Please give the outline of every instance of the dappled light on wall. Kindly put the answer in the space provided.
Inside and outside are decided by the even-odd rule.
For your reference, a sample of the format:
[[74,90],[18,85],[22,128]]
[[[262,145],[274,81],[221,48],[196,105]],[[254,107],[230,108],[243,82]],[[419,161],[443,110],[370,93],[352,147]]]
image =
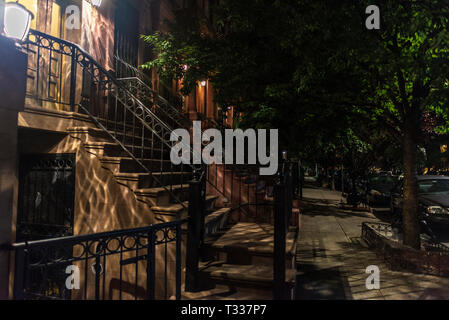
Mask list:
[[112,60],[114,47],[114,16],[112,7],[106,5],[107,3],[100,8],[92,6],[90,1],[84,0],[83,2],[82,19],[82,27],[81,46],[98,62],[107,69],[113,69],[114,65]]

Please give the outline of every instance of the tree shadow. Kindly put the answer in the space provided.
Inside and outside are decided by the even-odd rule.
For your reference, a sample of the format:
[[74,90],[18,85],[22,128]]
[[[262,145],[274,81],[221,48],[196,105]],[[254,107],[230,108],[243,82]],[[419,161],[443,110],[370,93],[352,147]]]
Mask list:
[[297,285],[296,290],[296,300],[345,300],[352,299],[352,297],[347,295],[345,288],[348,288],[346,277],[342,275],[339,267],[334,267],[326,269],[314,270],[313,266],[310,265],[306,268],[310,270],[305,273],[298,275],[296,281]]

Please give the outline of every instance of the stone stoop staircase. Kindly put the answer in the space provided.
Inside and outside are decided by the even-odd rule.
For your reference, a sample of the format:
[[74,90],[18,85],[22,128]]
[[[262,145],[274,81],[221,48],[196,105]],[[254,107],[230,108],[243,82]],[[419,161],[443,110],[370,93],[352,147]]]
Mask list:
[[[273,300],[273,271],[274,227],[270,224],[243,221],[233,216],[231,208],[216,206],[220,195],[208,193],[206,197],[205,241],[201,249],[201,259],[199,272],[200,292],[189,293],[182,289],[184,300],[214,299],[227,300]],[[141,160],[150,170],[154,169],[153,175],[169,189],[171,184],[173,193],[183,201],[184,206],[171,199],[170,192],[164,188],[132,158],[102,129],[90,127],[72,127],[67,130],[71,137],[81,140],[85,149],[99,159],[104,169],[111,171],[117,182],[129,188],[138,200],[150,206],[157,222],[167,222],[188,218],[188,210],[189,180],[193,177],[190,171],[182,171],[180,167],[172,167],[169,158],[169,151],[153,150],[153,156],[159,160],[145,159]],[[293,298],[296,278],[296,230],[292,229],[287,238],[286,278],[288,294]],[[165,159],[164,170],[160,173],[160,159]],[[125,136],[125,145],[131,137]]]
[[[240,192],[235,199],[230,191],[214,192],[208,187],[205,206],[205,241],[201,248],[202,259],[200,264],[199,279],[202,292],[193,294],[185,293],[183,299],[273,299],[273,291],[274,227],[270,224],[259,223],[241,220],[240,214],[237,220],[230,208],[224,207],[223,198],[227,198],[229,204],[242,204],[246,202],[267,202],[272,197],[265,184],[259,189],[257,176],[255,181],[249,172],[242,175],[238,173],[234,174],[222,168],[222,178],[230,174],[232,183],[228,188],[234,188],[236,181],[240,191],[245,185],[248,192],[246,197]],[[173,166],[170,160],[170,150],[160,141],[151,140],[150,136],[145,134],[139,137],[138,132],[150,123],[142,123],[137,113],[127,113],[125,108],[125,123],[112,123],[113,131],[109,131],[108,120],[99,120],[91,115],[98,128],[76,127],[69,129],[70,135],[81,140],[86,150],[98,157],[104,168],[112,172],[117,182],[129,188],[138,200],[150,206],[157,221],[166,222],[186,219],[188,215],[189,182],[192,177],[191,167]],[[169,110],[176,110],[172,107],[164,110],[143,99],[148,95],[144,86],[136,87],[130,85],[131,94],[124,92],[131,100],[144,101],[143,105],[157,114],[159,127],[174,128],[172,120],[183,117],[179,114],[170,114]],[[294,296],[296,268],[296,229],[287,235],[286,276],[287,288],[290,298]],[[138,161],[129,155],[127,151],[141,155]],[[164,149],[157,149],[152,146],[159,146]],[[139,161],[145,166],[147,170],[140,165]],[[115,110],[115,117],[120,114]],[[216,180],[221,178],[216,173]],[[186,122],[187,128],[192,126]]]
[[[134,193],[137,199],[151,207],[157,221],[161,223],[185,219],[188,213],[188,204],[189,182],[192,177],[192,173],[187,171],[182,172],[180,167],[170,167],[170,156],[168,151],[164,151],[164,171],[160,172],[161,151],[153,150],[153,157],[159,160],[144,159],[142,162],[149,168],[154,170],[153,175],[161,182],[162,186],[148,173],[144,172],[137,162],[128,155],[118,143],[114,142],[104,130],[90,127],[73,127],[67,129],[70,136],[81,140],[86,150],[98,158],[102,164],[103,168],[112,172],[118,183],[127,187]],[[217,195],[206,195],[206,228],[212,231],[225,224],[222,220],[227,218],[230,210],[225,208],[216,208]],[[184,206],[175,202],[170,196],[170,184],[173,193],[183,201]]]
[[[201,249],[201,259],[199,272],[200,292],[188,293],[183,289],[183,299],[188,300],[212,299],[237,300],[273,300],[273,276],[274,230],[272,224],[249,221],[236,217],[231,208],[217,206],[220,195],[209,192],[206,197],[205,241]],[[171,165],[169,150],[161,150],[153,149],[152,155],[155,159],[151,159],[149,150],[145,150],[146,158],[141,161],[153,174],[147,172],[116,142],[102,129],[90,127],[72,127],[67,130],[71,137],[81,140],[85,149],[98,158],[104,168],[113,174],[118,183],[127,187],[132,191],[138,200],[150,206],[157,222],[166,222],[187,219],[188,212],[189,181],[192,177],[192,173]],[[287,238],[286,277],[288,296],[293,298],[296,278],[296,230],[292,229]],[[254,187],[253,184],[243,182],[249,176],[238,176],[234,177],[240,184]],[[132,136],[127,133],[121,143],[132,145]],[[170,189],[183,204],[177,203],[170,195]],[[163,187],[153,178],[152,174],[161,182]],[[162,173],[160,158],[164,159]],[[264,195],[265,202],[271,200]]]
[[[184,292],[182,298],[188,300],[273,300],[273,262],[274,240],[274,229],[273,225],[247,222],[237,223],[227,221],[226,225],[206,237],[202,250],[202,259],[199,270],[199,279],[200,291],[192,293]],[[287,236],[286,245],[287,256],[286,261],[286,269],[287,295],[294,299],[295,293],[297,232],[292,228]]]

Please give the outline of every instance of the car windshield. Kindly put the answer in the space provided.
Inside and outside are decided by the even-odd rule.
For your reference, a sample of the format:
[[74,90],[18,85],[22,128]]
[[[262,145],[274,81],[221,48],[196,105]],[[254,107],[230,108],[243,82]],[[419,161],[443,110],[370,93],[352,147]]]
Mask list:
[[449,193],[449,180],[443,179],[434,179],[432,180],[426,180],[420,181],[418,182],[419,188],[419,193],[424,194],[442,194]]

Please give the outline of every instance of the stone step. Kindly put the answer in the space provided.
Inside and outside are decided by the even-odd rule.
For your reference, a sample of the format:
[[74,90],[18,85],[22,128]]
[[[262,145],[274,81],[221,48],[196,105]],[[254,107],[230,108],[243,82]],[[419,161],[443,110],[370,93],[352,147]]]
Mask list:
[[[71,127],[67,129],[67,130],[70,135],[74,137],[80,138],[84,143],[91,142],[95,143],[100,142],[106,142],[115,143],[113,137],[121,143],[125,145],[142,145],[142,140],[145,146],[151,146],[154,148],[168,148],[168,146],[164,145],[157,137],[153,136],[148,132],[146,132],[144,137],[142,138],[142,134],[139,130],[135,131],[125,131],[117,130],[117,131],[112,128],[106,131],[100,128],[82,127]],[[154,143],[151,142],[154,140]]]
[[114,141],[109,137],[108,133],[103,130],[98,128],[84,127],[71,127],[67,129],[68,133],[73,137],[80,139],[85,143],[110,142]]
[[[249,223],[243,223],[241,222],[236,224],[217,239],[209,239],[205,242],[203,250],[205,259],[213,257],[218,260],[233,264],[246,265],[251,264],[256,265],[273,266],[274,244],[274,228],[271,224]],[[297,231],[295,227],[286,234],[286,267],[289,269],[295,269],[296,263]]]
[[[120,173],[148,173],[137,161],[130,157],[102,157],[100,160],[105,168],[109,169],[111,171],[115,174]],[[177,165],[173,165],[170,160],[148,159],[138,160],[151,172],[164,172],[168,173],[186,171],[191,169],[187,166]]]
[[186,201],[181,204],[174,204],[162,206],[155,206],[151,207],[156,219],[161,223],[165,223],[170,222],[181,220],[188,218],[188,201]]
[[[184,286],[182,286],[182,291],[181,300],[190,301],[197,301],[206,300],[213,301],[222,300],[231,301],[235,300],[244,301],[263,301],[272,300],[272,292],[269,290],[246,290],[241,287],[238,291],[234,286],[220,285],[216,285],[215,287],[210,289],[197,292],[186,292]],[[175,300],[175,297],[171,297],[170,301],[171,300]]]
[[[183,206],[188,206],[188,201],[184,201],[183,205],[179,204],[175,204],[157,205],[152,207],[152,210],[159,213],[173,213],[173,214],[183,210]],[[215,206],[215,202],[218,197],[214,195],[207,195],[206,198],[206,211],[211,211],[213,210]]]
[[[165,222],[169,222],[173,221],[186,219],[188,216],[188,201],[186,201],[181,204],[169,204],[152,206],[152,211],[157,217],[159,221]],[[213,195],[206,195],[206,207],[209,211],[213,210],[217,196]],[[212,220],[207,223],[212,223]]]
[[229,221],[231,210],[231,208],[221,208],[219,209],[214,211],[206,216],[205,221],[205,235],[203,236],[207,237],[211,236],[215,234],[221,230],[226,227]]
[[[84,144],[85,149],[94,154],[100,157],[129,157],[129,153],[125,150],[118,143],[112,142],[88,142]],[[152,148],[149,146],[133,146],[128,144],[123,146],[135,156],[140,159],[142,158],[147,159],[153,159],[151,158],[160,159],[162,154],[164,152],[164,159],[169,160],[170,158],[170,150],[167,148],[162,149],[158,148]]]
[[[138,189],[134,190],[137,197],[140,201],[144,202],[153,207],[173,207],[171,193],[173,193],[179,200],[184,201],[188,200],[189,184],[183,184],[181,185],[177,185],[161,187],[142,189]],[[174,213],[180,210],[172,210]]]
[[[222,262],[215,262],[201,267],[199,272],[200,276],[200,283],[204,284],[206,287],[210,284],[217,285],[227,285],[234,286],[238,288],[247,288],[271,290],[273,289],[273,283],[274,275],[272,266],[248,265],[240,265],[226,264]],[[286,270],[286,284],[290,292],[293,293],[296,279],[296,270]]]
[[158,172],[153,174],[141,173],[118,173],[114,175],[117,180],[120,183],[127,186],[133,190],[155,188],[163,186],[172,185],[176,185],[187,184],[191,179],[193,175],[189,172],[164,172],[160,173]]
[[140,145],[144,144],[146,146],[152,146],[155,148],[168,148],[168,146],[162,143],[162,142],[157,136],[153,134],[147,129],[143,134],[141,128],[135,129],[134,131],[130,130],[129,131],[117,130],[113,128],[108,128],[108,133],[116,139],[123,144]]

